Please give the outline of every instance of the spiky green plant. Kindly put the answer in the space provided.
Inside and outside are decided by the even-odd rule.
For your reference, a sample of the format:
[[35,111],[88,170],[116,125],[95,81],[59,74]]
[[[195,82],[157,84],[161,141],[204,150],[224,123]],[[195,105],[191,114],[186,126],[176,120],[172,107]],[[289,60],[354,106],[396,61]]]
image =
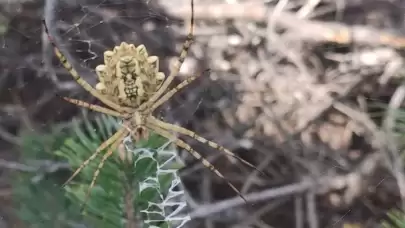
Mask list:
[[[382,104],[380,106],[384,109],[386,113],[390,113],[390,114],[393,119],[393,129],[390,129],[393,139],[396,140],[398,148],[398,153],[399,157],[396,159],[401,159],[402,162],[405,162],[403,158],[404,158],[404,150],[405,146],[404,142],[405,132],[405,113],[403,109],[395,110],[389,110],[389,106]],[[387,214],[388,219],[387,219],[381,223],[382,227],[387,228],[405,228],[405,214],[403,211],[396,209],[391,209]],[[402,172],[405,172],[403,169]]]
[[387,228],[405,228],[405,220],[404,218],[405,214],[402,212],[398,210],[392,210],[386,214],[389,216],[387,220],[382,222],[382,227]]
[[[73,121],[68,128],[57,126],[50,134],[42,135],[28,133],[23,136],[23,162],[29,164],[35,161],[48,161],[48,166],[61,167],[65,168],[53,170],[46,168],[39,169],[35,172],[20,173],[14,185],[18,216],[31,227],[147,227],[179,227],[190,219],[186,216],[179,216],[186,204],[182,198],[183,192],[180,180],[176,173],[181,165],[176,159],[175,152],[164,139],[156,135],[152,135],[148,140],[134,144],[128,137],[121,153],[117,152],[104,166],[91,193],[83,214],[80,213],[80,207],[100,159],[96,159],[83,169],[79,176],[63,189],[61,185],[71,173],[66,167],[76,168],[95,151],[98,145],[110,136],[120,124],[115,119],[102,115],[91,121]],[[68,167],[63,161],[67,161]]]

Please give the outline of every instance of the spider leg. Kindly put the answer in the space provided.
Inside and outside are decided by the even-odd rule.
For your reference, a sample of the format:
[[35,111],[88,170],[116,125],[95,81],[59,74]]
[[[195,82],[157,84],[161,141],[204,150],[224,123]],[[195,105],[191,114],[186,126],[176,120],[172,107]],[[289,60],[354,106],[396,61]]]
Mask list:
[[108,99],[103,95],[91,86],[88,82],[81,78],[77,72],[62,53],[59,49],[49,33],[48,27],[47,26],[45,22],[45,20],[42,20],[45,30],[46,35],[47,33],[48,39],[53,47],[56,55],[62,64],[68,71],[77,83],[80,85],[87,91],[91,94],[96,97],[105,104],[110,107],[118,111],[124,111],[125,109],[117,104]]
[[241,162],[247,166],[255,170],[261,174],[265,176],[269,176],[268,175],[258,169],[252,164],[244,159],[238,156],[229,150],[218,144],[205,138],[198,135],[194,132],[182,127],[159,120],[151,115],[151,117],[147,119],[153,124],[158,126],[168,131],[171,131],[179,133],[190,137],[195,139],[196,140],[213,148],[229,156],[233,157]]
[[92,189],[94,186],[98,176],[106,160],[112,155],[122,142],[126,135],[121,132],[122,133],[118,135],[118,139],[112,144],[107,153],[103,156],[101,161],[98,166],[93,176],[90,186],[89,186],[84,199],[82,206],[81,211],[83,211],[84,207],[88,200]]
[[[199,77],[197,76],[191,76],[193,77],[189,77],[183,81],[174,88],[169,91],[166,93],[158,100],[154,103],[150,109],[150,112],[152,112],[161,105],[168,100],[176,93],[188,85],[196,79]],[[209,70],[210,69],[206,70],[201,74],[203,74],[208,71],[211,71]]]
[[97,155],[110,145],[118,140],[124,134],[126,130],[125,128],[121,128],[112,136],[101,144],[91,156],[80,165],[80,167],[75,170],[75,171],[63,185],[64,186],[66,186],[79,172],[93,160],[95,159]]
[[228,185],[230,187],[237,193],[237,195],[247,203],[246,199],[240,192],[230,181],[225,178],[223,174],[216,169],[209,161],[204,158],[196,151],[189,145],[185,142],[181,140],[176,138],[173,134],[165,129],[161,128],[158,126],[150,124],[146,126],[156,133],[168,139],[173,140],[174,143],[178,146],[186,150],[198,160],[202,162],[203,165],[209,169],[219,177],[225,181]]
[[156,100],[166,91],[170,84],[174,79],[177,74],[178,74],[183,63],[188,53],[188,51],[193,41],[194,25],[194,0],[191,0],[191,13],[190,26],[188,34],[183,46],[182,50],[178,59],[174,66],[172,68],[169,75],[161,86],[151,98],[146,102],[142,104],[138,109],[143,110],[148,107],[155,103]]
[[92,104],[79,100],[66,97],[60,97],[63,99],[68,102],[76,105],[79,106],[90,109],[91,110],[103,113],[109,115],[117,117],[122,117],[124,116],[120,113],[116,111],[106,108],[96,105]]

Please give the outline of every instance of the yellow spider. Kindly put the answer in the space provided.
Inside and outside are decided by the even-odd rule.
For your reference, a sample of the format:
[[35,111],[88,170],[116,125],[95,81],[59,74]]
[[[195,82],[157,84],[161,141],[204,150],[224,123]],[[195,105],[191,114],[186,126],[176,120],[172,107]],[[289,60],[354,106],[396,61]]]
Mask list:
[[65,100],[76,105],[117,117],[122,118],[122,127],[112,136],[100,145],[93,155],[81,164],[64,185],[68,184],[74,177],[100,153],[109,147],[108,151],[103,156],[95,172],[84,201],[86,202],[104,163],[114,152],[129,134],[136,141],[147,138],[150,130],[172,141],[178,146],[185,149],[228,184],[242,199],[246,200],[234,185],[230,182],[207,160],[182,140],[177,138],[172,132],[188,136],[239,160],[243,163],[257,170],[252,164],[237,156],[227,149],[198,135],[191,131],[182,127],[161,121],[152,115],[155,110],[179,91],[198,77],[189,77],[174,88],[169,90],[169,86],[179,71],[181,66],[184,61],[193,40],[194,18],[194,2],[191,0],[191,24],[188,35],[178,60],[171,70],[169,76],[165,79],[164,73],[158,71],[159,67],[159,59],[155,56],[149,56],[144,45],[137,46],[123,42],[112,50],[104,51],[104,64],[96,67],[99,82],[94,89],[89,83],[82,79],[58,48],[49,33],[45,20],[43,23],[50,42],[53,46],[56,55],[62,64],[69,72],[75,81],[109,108],[91,104],[78,100],[64,97]]

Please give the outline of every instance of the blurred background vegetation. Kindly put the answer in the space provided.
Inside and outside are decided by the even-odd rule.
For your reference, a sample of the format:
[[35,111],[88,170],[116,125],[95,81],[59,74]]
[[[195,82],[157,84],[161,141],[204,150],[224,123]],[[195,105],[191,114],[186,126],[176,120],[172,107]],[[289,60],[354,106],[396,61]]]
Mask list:
[[[167,121],[181,125],[225,146],[252,163],[269,176],[265,177],[214,150],[187,139],[190,144],[210,161],[255,204],[251,206],[244,204],[227,185],[184,151],[177,152],[186,165],[178,172],[183,182],[191,220],[185,226],[192,227],[333,227],[404,227],[403,210],[405,206],[405,180],[403,160],[404,115],[403,106],[404,95],[405,0],[299,0],[255,1],[195,0],[196,38],[177,81],[210,68],[212,73],[201,78],[189,88],[177,95],[160,110],[159,115]],[[126,175],[137,168],[123,165],[117,156],[109,161],[100,176],[100,183],[90,201],[90,212],[84,217],[78,213],[78,201],[94,169],[94,164],[68,189],[60,187],[77,164],[114,128],[114,122],[94,113],[82,114],[81,109],[56,98],[54,93],[98,103],[75,83],[55,58],[43,32],[40,20],[45,17],[53,22],[49,27],[58,44],[82,76],[93,85],[96,80],[93,68],[102,62],[102,53],[123,41],[136,44],[145,44],[151,54],[159,56],[161,69],[166,73],[180,50],[186,35],[190,17],[189,0],[67,1],[0,0],[0,227],[119,227],[125,225],[116,214],[124,212],[110,203],[125,198],[125,185],[131,182]],[[153,139],[146,147],[155,148],[163,141]],[[106,196],[101,189],[110,186],[114,194]]]

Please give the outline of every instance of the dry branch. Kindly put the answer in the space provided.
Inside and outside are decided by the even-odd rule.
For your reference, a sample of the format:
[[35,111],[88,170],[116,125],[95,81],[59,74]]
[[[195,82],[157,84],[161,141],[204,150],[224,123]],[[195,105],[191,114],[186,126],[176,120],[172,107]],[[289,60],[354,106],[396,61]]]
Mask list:
[[[393,34],[393,33],[376,29],[366,26],[353,26],[335,22],[327,22],[303,19],[291,12],[282,11],[276,19],[275,25],[279,28],[286,29],[289,33],[289,38],[311,43],[318,42],[329,42],[341,44],[359,44],[375,46],[384,45],[396,48],[405,48],[405,37]],[[195,16],[196,20],[241,20],[257,22],[266,22],[274,12],[274,8],[268,7],[262,3],[258,2],[247,2],[245,3],[226,4],[220,3],[200,4],[196,5]],[[167,4],[166,8],[169,14],[185,18],[189,18],[189,10],[184,3],[181,7],[173,4]]]

